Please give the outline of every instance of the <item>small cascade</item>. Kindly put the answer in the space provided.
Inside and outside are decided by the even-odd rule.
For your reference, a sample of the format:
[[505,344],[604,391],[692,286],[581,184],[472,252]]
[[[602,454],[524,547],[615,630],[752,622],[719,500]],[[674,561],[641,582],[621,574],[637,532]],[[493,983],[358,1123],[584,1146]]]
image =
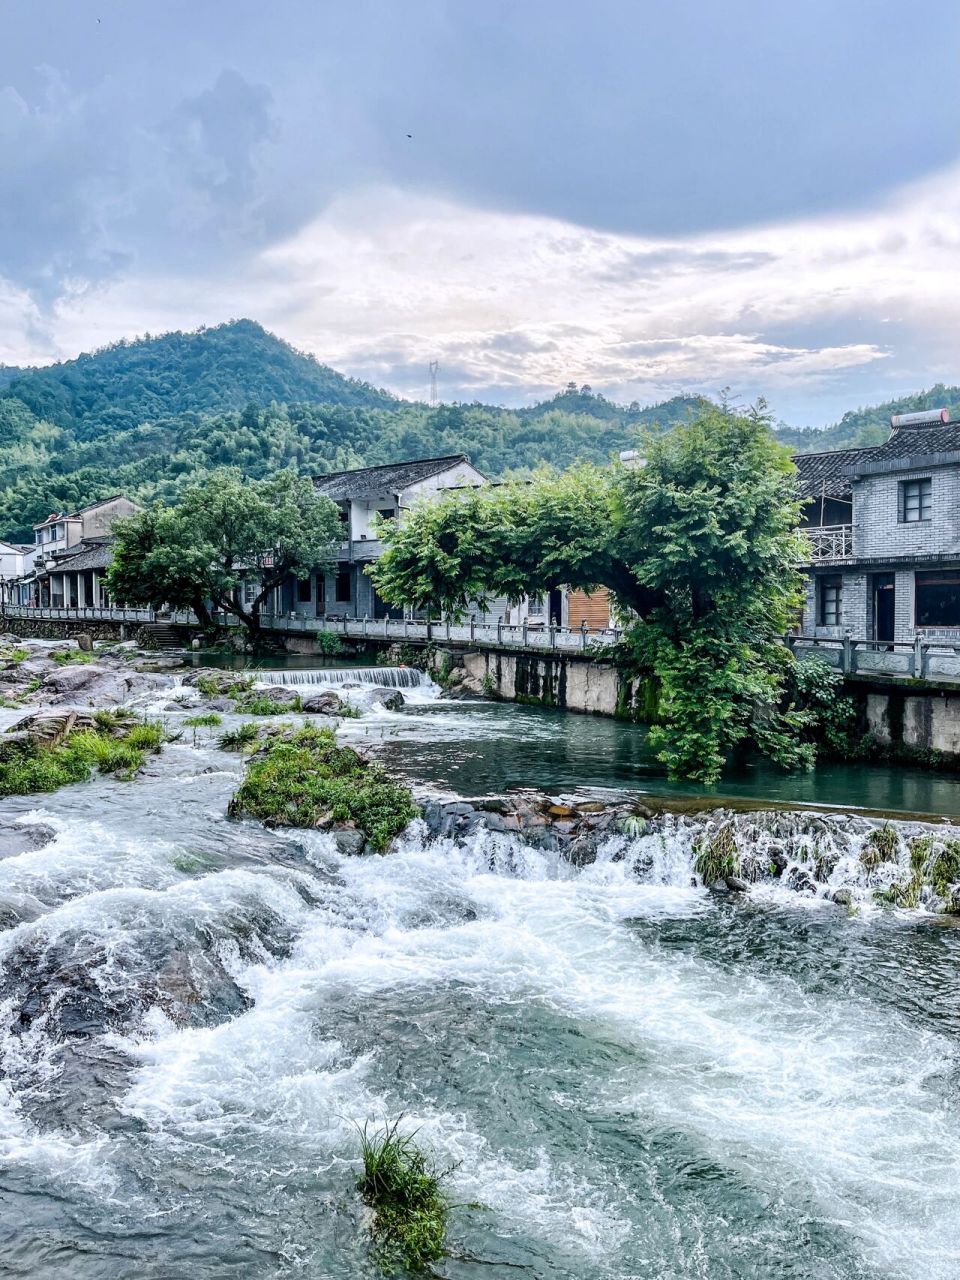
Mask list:
[[403,689],[431,689],[436,687],[428,675],[415,667],[382,667],[356,668],[282,669],[258,671],[256,677],[258,683],[263,685],[293,687],[309,686],[324,687],[340,687],[353,684],[357,685]]

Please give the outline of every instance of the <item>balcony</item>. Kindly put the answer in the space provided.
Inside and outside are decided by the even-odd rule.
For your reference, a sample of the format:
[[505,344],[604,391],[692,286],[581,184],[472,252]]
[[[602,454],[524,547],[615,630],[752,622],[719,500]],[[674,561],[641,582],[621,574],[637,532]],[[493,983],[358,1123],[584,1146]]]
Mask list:
[[803,530],[808,540],[810,548],[809,563],[816,564],[835,562],[852,559],[853,555],[853,530],[851,524],[807,528]]

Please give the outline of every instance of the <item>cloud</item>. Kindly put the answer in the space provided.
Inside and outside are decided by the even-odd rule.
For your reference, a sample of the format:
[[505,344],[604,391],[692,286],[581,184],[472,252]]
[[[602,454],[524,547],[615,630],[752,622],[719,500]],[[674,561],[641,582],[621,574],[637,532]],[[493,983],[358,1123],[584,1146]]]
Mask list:
[[[872,214],[806,219],[729,232],[670,239],[625,236],[534,215],[496,212],[380,186],[359,188],[332,201],[323,214],[292,236],[248,253],[240,271],[225,267],[197,276],[134,272],[98,287],[65,294],[52,309],[48,338],[34,325],[23,328],[23,352],[48,358],[136,332],[197,325],[249,314],[322,360],[405,394],[424,395],[429,360],[439,359],[441,392],[447,399],[476,397],[520,403],[574,379],[622,399],[658,400],[681,391],[713,392],[727,384],[746,398],[765,393],[779,410],[798,421],[833,418],[848,406],[956,376],[953,336],[960,325],[960,301],[953,286],[960,198],[960,170],[904,189]],[[240,158],[224,162],[224,181],[252,195],[257,181],[249,159],[270,126],[266,102],[253,98],[256,113]],[[210,163],[206,128],[198,141],[200,165]]]

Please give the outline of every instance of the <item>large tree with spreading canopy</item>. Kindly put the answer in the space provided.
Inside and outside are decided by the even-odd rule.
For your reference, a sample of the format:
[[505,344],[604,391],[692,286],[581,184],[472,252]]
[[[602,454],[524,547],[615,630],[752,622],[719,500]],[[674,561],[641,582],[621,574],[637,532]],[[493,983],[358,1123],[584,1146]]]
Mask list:
[[[128,603],[193,609],[204,626],[211,622],[210,608],[237,616],[255,644],[259,638],[262,608],[276,588],[290,576],[305,578],[314,570],[332,567],[343,535],[338,510],[328,498],[317,495],[310,481],[286,469],[263,480],[245,479],[238,470],[224,468],[185,488],[176,507],[158,504],[115,524],[116,539],[107,586],[115,599]],[[253,597],[245,602],[242,587],[250,580],[257,585]]]
[[809,763],[813,749],[800,738],[803,716],[782,703],[791,656],[780,640],[795,618],[801,597],[799,513],[791,458],[774,440],[762,405],[745,413],[708,405],[686,424],[643,440],[643,465],[585,466],[537,475],[531,482],[484,488],[417,505],[402,524],[386,523],[381,533],[388,550],[371,571],[379,594],[388,601],[463,613],[470,603],[502,595],[514,600],[564,585],[589,590],[605,585],[628,622],[620,656],[632,673],[655,676],[660,686],[660,724],[651,732],[659,754],[671,772],[714,782],[732,748],[748,739],[788,767]]

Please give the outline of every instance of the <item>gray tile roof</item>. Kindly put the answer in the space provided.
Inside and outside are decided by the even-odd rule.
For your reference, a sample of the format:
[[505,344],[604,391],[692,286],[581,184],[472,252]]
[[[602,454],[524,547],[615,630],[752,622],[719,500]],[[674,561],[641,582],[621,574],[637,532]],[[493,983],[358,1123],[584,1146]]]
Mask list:
[[99,569],[108,568],[112,560],[112,547],[110,543],[102,542],[89,544],[81,549],[75,554],[58,559],[53,572]]
[[861,463],[870,459],[881,446],[855,449],[846,449],[795,455],[794,460],[799,472],[798,487],[801,498],[805,500],[816,500],[823,496],[835,498],[849,498],[851,494],[851,470]]
[[385,494],[397,493],[411,485],[439,474],[459,464],[469,463],[469,458],[465,453],[351,470],[312,477],[317,492],[334,500],[359,499]]
[[859,471],[858,463],[885,470],[894,469],[897,462],[906,466],[925,465],[938,456],[960,454],[960,423],[915,428],[901,428],[895,431],[885,443],[865,452],[870,456],[854,461],[854,470]]

